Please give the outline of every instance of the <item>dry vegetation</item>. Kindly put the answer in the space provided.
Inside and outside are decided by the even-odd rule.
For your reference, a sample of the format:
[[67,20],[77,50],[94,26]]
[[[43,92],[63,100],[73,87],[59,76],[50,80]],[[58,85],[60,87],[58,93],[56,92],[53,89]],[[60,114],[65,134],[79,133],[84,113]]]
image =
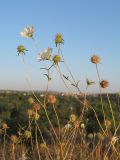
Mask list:
[[[30,106],[27,110],[26,116],[27,120],[27,126],[21,127],[20,125],[16,134],[10,134],[10,130],[11,128],[7,122],[2,121],[0,133],[1,137],[0,155],[1,155],[0,159],[3,160],[120,160],[120,149],[119,132],[120,124],[118,120],[116,123],[116,119],[110,97],[107,90],[109,86],[109,82],[106,80],[101,80],[98,66],[101,60],[96,54],[91,57],[91,62],[95,65],[99,83],[98,82],[100,92],[99,96],[100,100],[100,104],[99,108],[102,115],[102,120],[100,119],[99,114],[96,110],[92,103],[87,96],[87,90],[89,86],[94,85],[95,82],[88,79],[86,81],[87,86],[84,94],[79,87],[79,82],[76,81],[67,64],[62,53],[62,45],[64,42],[63,38],[61,34],[57,34],[55,37],[55,43],[58,51],[56,55],[52,56],[53,49],[51,48],[46,49],[38,55],[38,61],[48,61],[50,65],[48,68],[40,68],[45,70],[45,75],[47,79],[47,83],[46,92],[45,91],[44,96],[41,100],[32,89],[29,78],[27,76],[27,82],[30,87],[32,95],[28,98],[29,106]],[[57,103],[57,97],[52,94],[48,94],[49,87],[49,83],[52,79],[51,72],[53,69],[59,73],[60,77],[67,89],[74,87],[78,93],[82,95],[82,99],[77,95],[76,98],[80,105],[81,111],[78,116],[74,111],[69,115],[66,124],[61,123],[61,118],[56,105]],[[99,127],[98,126],[98,130],[89,132],[87,131],[87,127],[89,119],[86,119],[86,113],[91,110]],[[21,36],[32,39],[36,44],[36,41],[33,35],[34,33],[34,27],[27,27],[21,32]],[[18,55],[22,57],[23,63],[26,69],[25,55],[28,50],[22,45],[19,45],[17,49]],[[102,94],[102,90],[106,91],[106,100],[108,104],[107,109],[109,113],[109,117],[106,113],[106,109],[104,105],[104,100]],[[41,112],[44,112],[44,116],[46,117],[48,125],[44,126],[44,130],[39,120],[43,118]],[[61,71],[60,66],[64,63],[68,71],[68,75],[64,75]],[[53,113],[50,117],[49,110],[50,106]],[[54,118],[56,123],[51,120]],[[92,123],[94,127],[94,120]],[[14,126],[14,122],[12,125]]]

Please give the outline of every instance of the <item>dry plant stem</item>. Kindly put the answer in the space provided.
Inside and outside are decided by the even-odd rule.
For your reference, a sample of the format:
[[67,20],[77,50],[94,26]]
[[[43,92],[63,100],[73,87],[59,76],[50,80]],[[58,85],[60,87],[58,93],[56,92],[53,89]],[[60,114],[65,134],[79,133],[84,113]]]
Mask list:
[[[65,135],[67,130],[67,128],[64,128],[66,129],[62,131],[62,139],[64,140]],[[69,120],[67,124],[69,124],[70,121]]]
[[[54,152],[54,154],[57,153],[56,143],[52,134],[49,130],[46,131],[48,132],[53,142],[53,144],[52,144],[53,147],[55,152]],[[53,156],[54,157],[54,156]],[[54,158],[53,159],[54,159]]]
[[[58,53],[62,54],[61,55],[65,65],[74,83],[75,85],[76,83],[76,81],[68,65],[67,64],[62,52],[62,50],[60,44],[58,46]],[[77,89],[79,93],[82,93],[78,86],[76,86]]]
[[5,156],[6,154],[6,127],[4,130],[4,138],[3,151],[3,160],[6,160]]
[[[79,129],[78,132],[79,130],[80,140],[80,160],[82,159],[82,140],[83,138],[81,130],[80,132],[80,127]],[[84,154],[85,154],[85,153],[84,152]]]
[[39,151],[38,138],[37,133],[38,135],[37,130],[37,123],[35,119],[35,137],[37,150],[39,160],[41,160],[40,151]]
[[[58,65],[53,67],[55,67],[55,68],[58,72],[63,83],[68,90],[70,93],[71,91],[71,90],[67,85],[63,78],[61,71],[59,66]],[[57,69],[57,67],[58,67],[58,68]]]
[[66,160],[67,157],[71,146],[75,137],[76,133],[76,127],[75,129],[72,136],[71,142],[68,147],[68,150],[67,150],[63,160]]
[[[117,128],[116,129],[114,134],[113,137],[115,137],[119,128],[120,128],[120,121]],[[110,143],[109,147],[106,153],[104,159],[107,157],[107,155],[111,147],[112,144],[111,144],[111,142]],[[112,141],[112,140],[111,141]]]
[[83,118],[84,114],[86,105],[87,97],[87,93],[88,85],[87,85],[84,96],[84,104],[81,115],[80,116],[80,122]]
[[[89,106],[94,112],[99,125],[105,136],[106,135],[107,137],[107,135],[102,126],[99,120],[96,112],[92,106],[90,104]],[[84,104],[81,100],[78,100],[83,106]]]
[[[92,154],[91,152],[89,156],[88,154],[88,157],[85,159],[87,160],[92,156],[94,160],[94,153],[99,145],[100,145],[100,141],[95,147],[94,149],[93,147]],[[98,157],[97,159],[99,160]]]
[[61,141],[60,138],[61,140],[60,136],[61,136],[60,132],[61,134],[61,130],[59,118],[57,112],[55,108],[55,105],[53,103],[52,107],[53,105],[53,109],[55,113],[57,119],[59,130],[59,141]]
[[[71,131],[71,133],[68,135],[68,137],[66,137],[67,139],[66,143],[65,142],[64,151],[67,147],[69,145],[69,142],[71,143],[70,139],[71,140],[71,138],[73,137],[73,131]],[[66,136],[67,136],[67,135]]]
[[106,133],[102,127],[100,121],[99,120],[96,112],[92,106],[89,107],[93,110],[93,111],[95,114],[95,116],[97,120],[99,125],[105,136],[107,136]]
[[47,82],[46,95],[45,93],[44,103],[43,107],[47,118],[50,125],[52,129],[54,134],[55,134],[56,139],[59,141],[59,139],[56,133],[52,123],[48,115],[46,108],[46,100],[48,88],[48,84]]
[[69,160],[71,160],[73,153],[73,152],[75,148],[75,144],[78,131],[77,129],[76,133],[73,143],[73,145],[71,149]]
[[[35,155],[34,151],[33,146],[32,134],[31,135],[31,137],[30,138],[32,150],[33,158],[35,160]],[[28,127],[31,133],[32,133],[32,131],[31,132],[31,127],[30,116],[29,119],[29,127]]]
[[[56,137],[57,139],[57,135],[52,124],[50,120],[47,112],[45,103],[46,101],[46,95],[44,99],[44,103],[43,105],[35,94],[33,90],[32,89],[31,84],[28,77],[28,73],[27,70],[28,72],[27,68],[24,58],[24,56],[22,56],[24,65],[25,67],[26,75],[26,79],[32,92],[32,93],[36,99],[44,109],[45,111],[45,113],[49,122]],[[48,83],[47,86],[46,92],[47,94],[48,87]]]
[[32,37],[32,39],[34,43],[36,48],[40,49],[39,43],[40,42],[36,41],[36,39]]
[[107,127],[105,121],[106,120],[104,108],[103,103],[102,93],[100,83],[101,81],[99,72],[97,63],[96,66],[97,76],[98,74],[99,85],[100,97],[102,109],[104,119],[104,123],[106,128],[107,133],[108,132]]
[[22,55],[22,59],[25,71],[25,78],[30,89],[32,93],[35,98],[41,105],[42,107],[43,105],[35,94],[35,92],[33,91],[31,83],[29,79],[27,66],[25,62],[24,55]]
[[[44,109],[48,120],[53,130],[56,137],[57,137],[56,133],[52,124],[49,118],[47,111],[45,107],[46,96],[45,95],[44,103],[43,105],[35,94],[33,90],[32,89],[31,84],[28,77],[28,72],[26,64],[24,58],[24,56],[22,56],[23,60],[23,63],[25,67],[25,72],[26,70],[25,74],[26,72],[26,79],[28,83],[32,93],[36,99],[41,105]],[[47,87],[46,94],[48,89],[48,85],[47,83]]]
[[54,134],[55,134],[56,139],[59,141],[59,139],[55,131],[51,121],[49,118],[46,108],[47,107],[44,107],[45,113],[46,115],[50,125],[52,129]]
[[111,112],[113,121],[115,132],[116,130],[116,125],[114,115],[111,103],[108,92],[107,93],[107,97],[109,105]]
[[12,152],[13,160],[15,160],[15,144],[13,142],[12,147]]
[[[37,122],[36,123],[37,127],[41,137],[44,144],[46,144],[46,143],[43,136],[42,132]],[[49,148],[46,146],[47,151],[49,156],[51,160],[53,160],[53,159],[49,151]]]

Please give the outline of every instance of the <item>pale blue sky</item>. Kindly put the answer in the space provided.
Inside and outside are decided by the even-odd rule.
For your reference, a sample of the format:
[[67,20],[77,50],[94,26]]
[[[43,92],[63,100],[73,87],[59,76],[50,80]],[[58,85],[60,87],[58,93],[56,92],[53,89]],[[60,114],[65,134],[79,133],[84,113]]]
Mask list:
[[[24,68],[20,57],[17,56],[16,49],[19,44],[24,44],[29,51],[25,58],[27,62],[28,66],[30,80],[32,84],[33,89],[39,89],[37,90],[45,89],[46,83],[45,77],[42,76],[42,73],[39,68],[45,64],[43,63],[38,63],[36,59],[37,53],[45,48],[49,46],[55,48],[53,53],[57,53],[54,42],[54,38],[55,34],[59,32],[63,34],[65,42],[63,46],[63,52],[66,59],[76,79],[77,80],[81,79],[80,86],[83,91],[85,87],[85,79],[88,78],[97,81],[96,73],[94,65],[90,63],[90,58],[94,53],[100,56],[102,59],[100,66],[100,70],[101,78],[110,81],[110,91],[120,91],[120,22],[120,0],[51,0],[19,0],[21,1],[13,0],[10,1],[6,0],[0,0],[0,43],[0,56],[1,54],[0,63],[0,89],[18,89],[22,90],[25,89],[30,90],[26,82],[24,74]],[[39,48],[36,48],[33,42],[20,37],[19,33],[24,27],[32,25],[36,28],[35,37],[39,43]],[[52,74],[53,76],[53,80],[50,84],[50,90],[55,90],[59,91],[66,90],[55,70]],[[98,87],[94,86],[89,89],[90,92],[94,91],[98,92]],[[66,73],[66,72],[61,63],[62,70]]]

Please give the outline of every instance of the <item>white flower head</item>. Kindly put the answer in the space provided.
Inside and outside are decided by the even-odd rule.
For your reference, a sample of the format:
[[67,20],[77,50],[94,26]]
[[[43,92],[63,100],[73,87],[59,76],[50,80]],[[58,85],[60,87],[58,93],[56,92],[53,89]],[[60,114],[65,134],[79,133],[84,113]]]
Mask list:
[[35,31],[34,27],[33,26],[29,27],[23,28],[25,29],[21,32],[20,33],[21,36],[25,38],[32,38]]
[[37,58],[39,61],[44,60],[50,60],[50,59],[53,49],[48,47],[49,48],[44,49],[43,51],[39,53]]

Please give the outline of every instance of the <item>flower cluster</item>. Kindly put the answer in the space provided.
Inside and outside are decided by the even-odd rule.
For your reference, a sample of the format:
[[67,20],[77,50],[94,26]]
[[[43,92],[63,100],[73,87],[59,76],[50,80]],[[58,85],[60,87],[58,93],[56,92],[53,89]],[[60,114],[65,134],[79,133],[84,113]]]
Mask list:
[[20,33],[21,36],[25,38],[33,38],[33,33],[34,35],[35,30],[33,26],[29,27],[25,27],[23,31],[21,32]]

